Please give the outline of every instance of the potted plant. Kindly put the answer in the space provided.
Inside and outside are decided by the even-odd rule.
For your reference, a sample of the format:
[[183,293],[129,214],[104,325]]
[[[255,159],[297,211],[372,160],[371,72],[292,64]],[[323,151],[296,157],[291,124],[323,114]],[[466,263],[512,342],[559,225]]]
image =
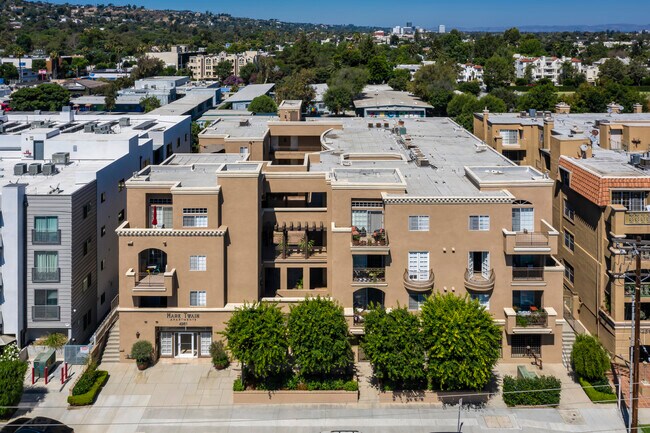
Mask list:
[[286,259],[286,244],[284,240],[283,240],[278,243],[277,247],[280,251],[282,260],[283,259]]
[[298,290],[302,290],[304,285],[302,277],[296,284],[295,289]]
[[222,341],[215,341],[211,343],[209,351],[212,358],[212,362],[215,369],[220,370],[227,368],[229,364],[229,358],[224,345]]
[[354,246],[358,246],[360,242],[360,235],[358,234],[353,234],[352,237],[353,244]]
[[149,366],[153,356],[153,346],[149,341],[145,340],[140,340],[133,344],[130,356],[131,358],[136,360],[136,363],[139,370],[145,370]]
[[313,251],[314,247],[314,240],[310,240],[306,237],[308,236],[303,236],[300,241],[299,243],[299,247],[303,252],[305,256],[306,260]]

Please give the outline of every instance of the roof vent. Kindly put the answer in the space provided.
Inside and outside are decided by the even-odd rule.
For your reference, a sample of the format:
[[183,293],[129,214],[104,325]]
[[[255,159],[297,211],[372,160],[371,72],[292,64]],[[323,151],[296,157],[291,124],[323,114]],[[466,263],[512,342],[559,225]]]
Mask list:
[[240,120],[239,125],[241,127],[245,127],[250,126],[250,124],[249,120],[250,119]]

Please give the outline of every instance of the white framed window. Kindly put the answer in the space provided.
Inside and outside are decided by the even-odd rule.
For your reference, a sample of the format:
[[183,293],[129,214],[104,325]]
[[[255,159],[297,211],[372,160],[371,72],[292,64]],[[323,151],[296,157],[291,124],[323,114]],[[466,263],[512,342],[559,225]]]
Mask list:
[[503,145],[516,145],[518,144],[519,132],[518,130],[501,130],[500,133],[501,136],[503,141],[502,140]]
[[425,301],[427,296],[429,296],[429,293],[409,293],[409,304],[408,309],[413,311],[420,310]]
[[212,341],[212,333],[210,332],[201,332],[200,335],[200,355],[203,356],[209,356],[209,352]]
[[573,221],[575,216],[575,212],[574,210],[567,199],[563,199],[563,214],[568,220]]
[[648,195],[648,191],[612,191],[612,204],[617,204],[622,205],[627,208],[628,211],[645,211],[649,209],[646,206],[646,200]]
[[249,152],[248,147],[246,146],[241,146],[239,150],[239,153],[242,155],[248,154]]
[[207,257],[205,256],[193,255],[194,256],[190,256],[190,271],[206,271],[207,269]]
[[487,215],[470,215],[469,218],[469,230],[474,231],[490,231],[490,217]]
[[565,247],[571,251],[574,251],[575,246],[574,245],[574,236],[569,232],[568,231],[564,231],[564,243]]
[[512,231],[518,232],[527,231],[534,231],[534,208],[512,208]]
[[429,216],[409,216],[409,231],[429,231]]
[[409,252],[408,261],[409,279],[414,280],[428,280],[430,271],[429,264],[429,251],[417,251],[415,252]]
[[190,306],[196,307],[205,306],[207,305],[207,300],[206,291],[190,291]]
[[574,283],[574,269],[565,259],[564,264],[565,269],[564,274],[564,276],[569,282]]
[[482,306],[487,310],[489,310],[490,298],[491,294],[475,293],[471,293],[469,297],[473,300],[477,300],[481,306]]
[[183,208],[183,227],[208,227],[208,221],[207,208]]
[[161,352],[161,356],[173,356],[173,334],[170,332],[161,332],[160,337]]

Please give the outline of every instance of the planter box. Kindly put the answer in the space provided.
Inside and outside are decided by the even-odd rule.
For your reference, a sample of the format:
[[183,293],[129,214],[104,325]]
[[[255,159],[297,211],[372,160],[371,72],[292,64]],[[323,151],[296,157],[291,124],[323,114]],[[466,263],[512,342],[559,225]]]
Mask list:
[[233,392],[233,403],[238,404],[331,404],[356,403],[358,400],[358,391],[296,391],[292,390],[264,391],[250,390],[252,391],[237,391]]
[[476,395],[477,391],[445,391],[413,390],[403,390],[399,391],[387,391],[379,393],[379,403],[409,403],[436,404],[440,403],[455,404],[462,398],[464,403],[471,403],[475,404],[486,403],[489,399],[489,395]]

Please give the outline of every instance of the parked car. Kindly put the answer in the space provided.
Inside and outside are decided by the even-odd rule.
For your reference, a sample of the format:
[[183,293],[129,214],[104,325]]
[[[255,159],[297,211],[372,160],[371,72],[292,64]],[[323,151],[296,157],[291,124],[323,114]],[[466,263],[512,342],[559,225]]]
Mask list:
[[50,418],[44,417],[27,418],[23,417],[10,422],[0,429],[0,433],[74,433],[73,429],[58,421]]

